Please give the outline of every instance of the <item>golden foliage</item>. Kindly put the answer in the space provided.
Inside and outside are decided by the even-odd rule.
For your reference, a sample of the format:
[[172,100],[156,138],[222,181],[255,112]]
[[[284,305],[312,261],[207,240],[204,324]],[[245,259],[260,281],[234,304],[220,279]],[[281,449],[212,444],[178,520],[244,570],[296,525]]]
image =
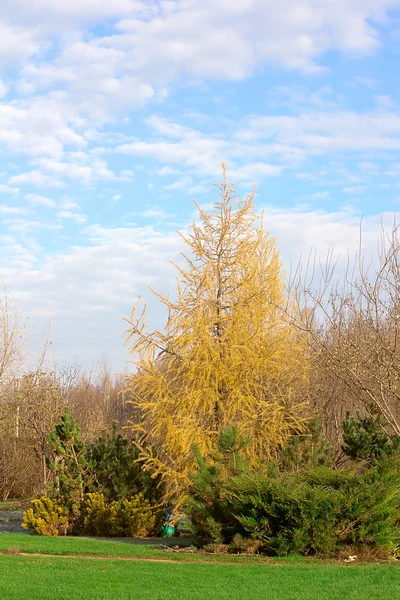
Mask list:
[[50,498],[43,496],[41,498],[32,500],[33,507],[24,512],[22,527],[33,530],[36,534],[49,537],[55,537],[62,536],[67,534],[69,524],[67,514],[64,508],[58,505]]
[[191,252],[184,256],[186,268],[176,265],[179,272],[177,298],[173,301],[161,294],[156,294],[169,313],[165,332],[147,332],[145,308],[140,314],[137,304],[133,310],[127,333],[136,373],[130,377],[128,384],[139,421],[131,426],[139,436],[138,444],[142,451],[141,457],[147,467],[155,468],[167,481],[175,494],[181,495],[194,463],[192,446],[195,442],[204,456],[210,452],[221,428],[236,423],[240,432],[251,435],[250,453],[255,462],[271,457],[293,432],[302,429],[301,406],[298,391],[307,375],[307,363],[304,344],[298,333],[285,319],[283,305],[287,302],[279,254],[274,240],[265,230],[261,219],[254,212],[254,192],[241,201],[237,198],[234,185],[226,181],[225,167],[223,182],[217,186],[220,197],[209,214],[198,206],[200,222],[192,224],[190,233],[181,236]]
[[96,492],[87,494],[85,510],[86,511],[85,522],[85,527],[88,533],[92,535],[110,537],[122,537],[141,538],[150,535],[154,527],[156,519],[155,514],[148,500],[140,493],[128,499],[121,501],[106,502],[104,495]]

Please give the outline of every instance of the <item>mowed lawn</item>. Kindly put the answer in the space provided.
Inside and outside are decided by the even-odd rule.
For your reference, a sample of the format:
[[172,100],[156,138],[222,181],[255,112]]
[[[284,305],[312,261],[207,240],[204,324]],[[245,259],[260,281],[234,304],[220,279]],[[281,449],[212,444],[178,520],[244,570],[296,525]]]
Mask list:
[[[169,554],[147,549],[147,557],[142,555],[143,547],[114,542],[99,542],[103,546],[113,547],[115,555],[109,558],[61,557],[63,544],[71,550],[71,539],[45,540],[24,535],[0,534],[1,550],[10,552],[24,549],[33,552],[32,542],[39,552],[51,554],[52,548],[58,550],[54,556],[24,556],[16,554],[0,554],[0,598],[7,600],[150,600],[179,600],[188,599],[247,600],[251,599],[294,600],[376,600],[389,597],[394,599],[400,597],[400,564],[389,564],[353,566],[300,562],[254,561],[243,558],[235,563],[216,560],[209,562],[200,562],[204,557],[188,561],[185,555],[174,555],[175,561],[171,562],[157,558],[161,554],[168,560]],[[92,544],[96,545],[96,540],[87,540],[83,552]],[[116,548],[125,559],[118,557]],[[127,546],[131,555],[131,560],[127,555]],[[9,543],[10,538],[14,539],[14,544]],[[79,551],[79,543],[74,548]]]

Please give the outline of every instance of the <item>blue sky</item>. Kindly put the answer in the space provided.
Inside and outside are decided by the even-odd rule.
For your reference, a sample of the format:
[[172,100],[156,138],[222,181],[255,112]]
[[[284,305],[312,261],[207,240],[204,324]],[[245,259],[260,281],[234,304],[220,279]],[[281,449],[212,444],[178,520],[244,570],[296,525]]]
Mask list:
[[267,226],[276,237],[286,267],[313,248],[323,255],[333,245],[341,261],[358,246],[359,220],[363,214],[365,246],[374,249],[382,220],[390,224],[400,205],[400,111],[399,106],[400,0],[170,0],[166,1],[114,0],[2,0],[0,8],[0,282],[8,287],[29,320],[32,331],[46,333],[49,326],[55,360],[77,360],[86,365],[107,354],[116,369],[123,369],[128,355],[122,340],[124,321],[139,294],[149,302],[149,324],[161,328],[164,318],[146,286],[173,292],[175,272],[169,261],[177,259],[182,246],[175,229],[184,229],[195,216],[192,199],[207,206],[213,199],[212,182],[220,179],[220,161],[226,161],[230,177],[243,195],[257,182],[257,208],[265,210]]

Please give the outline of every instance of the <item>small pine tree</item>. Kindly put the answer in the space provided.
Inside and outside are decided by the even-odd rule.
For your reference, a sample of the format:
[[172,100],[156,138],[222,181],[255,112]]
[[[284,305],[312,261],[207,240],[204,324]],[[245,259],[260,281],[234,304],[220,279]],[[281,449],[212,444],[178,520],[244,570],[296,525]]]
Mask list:
[[100,437],[88,450],[88,457],[92,474],[92,487],[103,495],[107,501],[122,501],[141,493],[145,499],[149,501],[153,507],[161,501],[164,491],[160,476],[153,477],[151,471],[144,471],[141,463],[137,462],[139,451],[137,447],[119,434],[114,423],[111,433]]
[[53,455],[46,460],[47,466],[53,476],[52,486],[50,492],[51,497],[57,499],[58,503],[67,510],[71,521],[72,529],[76,528],[78,523],[84,498],[85,478],[88,472],[88,463],[86,455],[86,446],[80,435],[80,429],[78,424],[73,418],[66,407],[60,421],[49,435],[48,440]]
[[345,454],[354,460],[363,460],[367,461],[371,464],[375,464],[384,459],[394,455],[400,451],[400,436],[394,434],[390,435],[386,432],[384,428],[387,424],[380,415],[367,416],[363,417],[358,413],[355,417],[351,417],[348,411],[345,420],[342,425],[343,431],[343,442],[342,449]]
[[[193,446],[197,465],[197,471],[189,477],[192,481],[186,506],[186,510],[191,520],[196,537],[204,543],[213,542],[221,543],[225,541],[226,531],[230,531],[229,526],[231,519],[228,500],[225,496],[224,492],[230,479],[239,477],[251,472],[250,459],[245,455],[245,450],[250,442],[249,436],[240,436],[236,425],[221,431],[218,440],[218,447],[207,460],[202,455],[198,446]],[[237,523],[232,523],[237,528]]]
[[295,471],[312,469],[319,466],[332,466],[334,462],[335,454],[334,450],[325,439],[318,418],[312,418],[307,425],[307,429],[304,433],[294,434],[287,444],[280,453],[278,462],[279,466],[282,471]]

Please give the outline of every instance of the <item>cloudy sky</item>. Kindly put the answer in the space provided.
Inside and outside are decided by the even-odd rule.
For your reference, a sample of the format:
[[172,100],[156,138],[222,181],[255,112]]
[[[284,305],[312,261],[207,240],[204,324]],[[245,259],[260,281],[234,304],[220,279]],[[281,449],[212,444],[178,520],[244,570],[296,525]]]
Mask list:
[[35,332],[50,330],[56,359],[75,360],[88,364],[106,354],[120,370],[128,356],[121,337],[125,327],[122,317],[127,316],[139,293],[150,303],[149,324],[161,327],[165,316],[151,297],[148,284],[162,291],[173,290],[174,271],[168,261],[176,260],[182,246],[175,229],[184,229],[195,215],[192,199],[207,205],[213,198],[212,182],[220,178],[220,161],[227,161],[230,179],[237,182],[240,195],[258,183],[257,207],[265,209],[267,226],[276,237],[286,265],[313,246],[322,254],[331,246],[342,256],[357,246],[360,217],[364,216],[364,244],[373,247],[382,219],[389,222],[400,206],[400,110],[399,106],[400,0],[88,0],[0,0],[0,282],[10,289]]

